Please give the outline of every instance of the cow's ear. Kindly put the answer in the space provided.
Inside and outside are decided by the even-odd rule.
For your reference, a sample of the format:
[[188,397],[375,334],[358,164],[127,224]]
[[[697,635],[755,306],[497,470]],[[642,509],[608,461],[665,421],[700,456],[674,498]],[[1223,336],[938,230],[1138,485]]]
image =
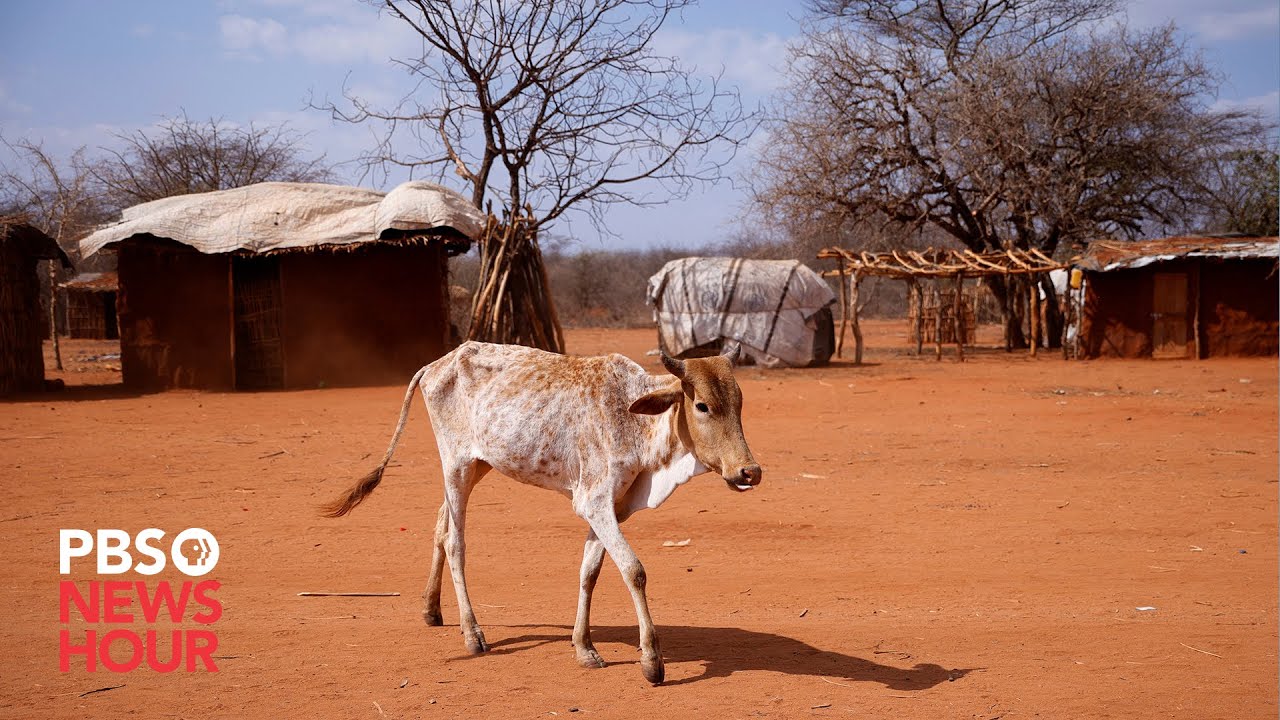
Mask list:
[[678,401],[683,393],[680,384],[676,384],[671,387],[651,392],[639,398],[632,403],[629,409],[630,413],[649,415],[655,415],[663,413]]

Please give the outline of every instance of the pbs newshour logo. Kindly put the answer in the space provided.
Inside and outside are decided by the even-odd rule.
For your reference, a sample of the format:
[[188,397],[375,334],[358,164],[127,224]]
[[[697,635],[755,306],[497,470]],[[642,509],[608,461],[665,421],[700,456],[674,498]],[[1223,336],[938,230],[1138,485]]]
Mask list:
[[[163,539],[165,532],[154,527],[139,532],[133,542],[136,552],[150,559],[150,562],[140,562],[135,565],[130,551],[131,537],[127,531],[116,529],[98,529],[95,536],[82,529],[60,529],[60,574],[70,574],[71,559],[87,556],[96,549],[97,573],[103,575],[127,573],[131,568],[142,575],[154,575],[164,570],[166,563],[166,554],[155,544]],[[171,542],[168,556],[180,572],[191,577],[203,576],[212,570],[219,559],[220,550],[215,535],[202,528],[189,528],[177,534]]]
[[[222,605],[215,595],[222,585],[214,579],[150,582],[143,580],[94,580],[82,581],[64,580],[59,583],[59,616],[64,626],[59,636],[59,667],[65,673],[82,666],[90,673],[100,668],[113,672],[128,672],[144,666],[159,672],[217,670],[213,655],[218,645],[216,634],[209,628],[222,616]],[[93,554],[97,576],[116,576],[134,573],[149,579],[161,573],[170,565],[187,578],[202,578],[214,570],[220,558],[220,546],[214,534],[202,528],[187,528],[166,541],[166,531],[149,527],[133,535],[121,529],[99,529],[92,533],[81,529],[59,530],[59,574],[72,575],[73,565],[84,568]],[[91,627],[74,636],[69,624],[76,615]],[[159,627],[160,622],[172,626],[194,621],[199,627]]]

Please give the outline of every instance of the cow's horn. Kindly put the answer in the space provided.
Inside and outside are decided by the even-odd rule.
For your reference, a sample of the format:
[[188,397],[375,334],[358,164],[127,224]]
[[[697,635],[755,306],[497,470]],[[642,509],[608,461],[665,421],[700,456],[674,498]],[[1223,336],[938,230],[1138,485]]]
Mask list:
[[685,363],[681,360],[668,356],[664,351],[661,355],[662,364],[671,374],[682,380],[685,378]]
[[721,353],[721,356],[726,357],[732,366],[736,366],[737,363],[740,356],[741,344],[735,341],[735,342],[726,343]]

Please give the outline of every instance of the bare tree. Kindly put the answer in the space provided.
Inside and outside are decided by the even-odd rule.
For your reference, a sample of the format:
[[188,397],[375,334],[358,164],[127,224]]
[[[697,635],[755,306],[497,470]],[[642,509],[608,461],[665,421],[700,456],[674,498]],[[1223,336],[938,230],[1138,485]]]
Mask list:
[[[7,149],[11,161],[0,164],[0,215],[23,217],[54,239],[72,259],[78,259],[79,254],[75,242],[104,217],[85,166],[83,146],[73,153],[68,164],[62,166],[46,151],[40,142],[29,140],[13,142],[0,138]],[[63,370],[57,327],[57,283],[60,264],[58,260],[48,260],[46,303],[49,315],[49,331],[52,342],[56,369]]]
[[23,215],[56,240],[73,260],[79,255],[74,242],[102,220],[106,214],[100,203],[87,166],[85,147],[77,148],[63,164],[45,150],[42,142],[26,139],[13,142],[0,138],[8,152],[9,162],[0,162],[0,213],[8,215]]
[[[1256,120],[1242,112],[1212,112],[1206,105],[1219,80],[1199,55],[1183,45],[1172,25],[1141,32],[1099,22],[1118,9],[1118,0],[816,0],[802,41],[794,47],[789,69],[791,79],[760,166],[757,197],[766,207],[798,222],[830,217],[890,222],[908,229],[932,226],[974,251],[1036,248],[1051,254],[1061,245],[1111,235],[1137,237],[1151,224],[1176,224],[1194,212],[1195,178],[1202,171],[1206,148],[1220,150],[1238,141]],[[1025,345],[1009,281],[997,277],[988,283],[1005,310],[1009,346]]]
[[[492,198],[515,213],[532,206],[534,230],[555,220],[571,208],[583,211],[602,226],[604,210],[613,203],[660,204],[687,193],[696,184],[718,180],[725,165],[754,127],[754,116],[743,112],[737,92],[722,88],[714,77],[701,82],[676,59],[655,54],[652,41],[665,22],[693,0],[556,0],[445,2],[426,0],[387,0],[375,3],[423,39],[423,56],[396,60],[418,83],[395,107],[383,108],[347,92],[350,107],[322,104],[339,121],[382,123],[381,143],[362,158],[370,168],[386,172],[396,166],[442,178],[451,170],[463,179],[477,208]],[[665,192],[656,198],[632,189],[641,179],[660,182]]]
[[1212,232],[1265,236],[1280,235],[1280,195],[1276,192],[1280,184],[1280,155],[1274,140],[1261,140],[1252,147],[1228,151],[1212,158],[1204,175],[1206,216],[1205,228]]
[[322,182],[331,179],[332,174],[323,157],[309,158],[301,136],[284,124],[235,126],[219,118],[206,121],[193,121],[184,113],[180,116],[168,118],[152,129],[115,134],[119,149],[103,148],[103,157],[91,165],[92,174],[101,185],[105,200],[118,209],[165,197],[226,189],[266,181]]
[[[321,104],[336,119],[355,123],[374,122],[383,128],[379,144],[362,158],[368,169],[388,173],[395,167],[443,178],[451,169],[467,185],[473,205],[483,208],[495,198],[508,216],[499,242],[482,244],[480,288],[474,300],[470,338],[527,344],[562,351],[562,335],[537,235],[571,208],[584,213],[599,227],[605,227],[604,211],[613,204],[656,205],[687,194],[697,184],[714,182],[754,127],[754,116],[743,112],[737,92],[721,88],[716,78],[700,81],[676,59],[654,53],[653,40],[666,21],[693,0],[555,0],[443,2],[431,0],[385,0],[376,4],[422,39],[422,56],[395,60],[416,80],[416,88],[393,107],[379,107],[344,90],[349,107]],[[663,190],[654,197],[652,184],[641,188],[640,180],[658,184]]]

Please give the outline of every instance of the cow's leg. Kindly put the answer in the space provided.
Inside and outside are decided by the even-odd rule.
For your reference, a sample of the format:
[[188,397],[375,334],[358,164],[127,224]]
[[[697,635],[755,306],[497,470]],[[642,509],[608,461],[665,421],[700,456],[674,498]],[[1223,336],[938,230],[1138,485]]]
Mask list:
[[482,461],[473,460],[463,463],[454,464],[446,471],[445,484],[446,504],[448,508],[448,528],[445,548],[459,607],[459,623],[466,647],[471,653],[482,653],[489,649],[475,618],[465,582],[465,524],[466,504],[475,483],[490,467]]
[[622,534],[612,502],[592,503],[590,507],[584,508],[584,517],[617,566],[632,596],[637,614],[640,634],[641,666],[645,678],[656,685],[664,680],[664,666],[655,629],[649,612],[645,590],[647,580],[644,568]]
[[441,597],[443,568],[446,560],[445,546],[449,525],[449,519],[448,502],[442,504],[439,511],[434,536],[434,544],[432,562],[428,582],[423,595],[425,603],[423,613],[424,622],[429,626],[439,626],[443,624],[440,602]]
[[583,559],[580,574],[580,591],[578,607],[573,634],[573,642],[578,662],[585,667],[601,668],[606,665],[595,649],[590,638],[589,618],[592,594],[601,570],[605,549],[603,544],[598,539],[594,530],[589,530],[584,547]]
[[[573,636],[573,642],[578,662],[584,667],[593,668],[601,668],[606,665],[595,649],[590,637],[590,611],[593,592],[601,570],[605,549],[593,530],[589,530],[584,546],[584,552],[580,575],[580,595]],[[626,521],[632,512],[628,507],[615,514],[619,524]]]

